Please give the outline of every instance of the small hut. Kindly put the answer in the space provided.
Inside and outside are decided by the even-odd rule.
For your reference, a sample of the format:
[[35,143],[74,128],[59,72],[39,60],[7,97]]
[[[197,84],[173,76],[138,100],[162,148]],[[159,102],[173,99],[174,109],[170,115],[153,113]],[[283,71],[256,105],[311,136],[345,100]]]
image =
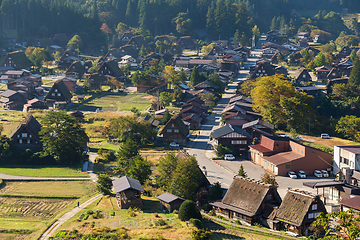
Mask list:
[[135,207],[139,207],[140,209],[143,205],[143,203],[141,197],[141,193],[145,192],[144,191],[139,181],[135,179],[131,178],[127,176],[124,176],[120,178],[113,181],[112,183],[116,193],[116,197],[118,206],[121,209],[127,209],[130,207],[134,208]]

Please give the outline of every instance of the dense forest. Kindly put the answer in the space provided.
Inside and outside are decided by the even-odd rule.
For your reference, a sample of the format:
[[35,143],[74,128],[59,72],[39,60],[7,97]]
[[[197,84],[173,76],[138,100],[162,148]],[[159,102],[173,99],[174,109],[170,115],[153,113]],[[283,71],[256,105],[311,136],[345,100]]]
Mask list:
[[325,17],[330,11],[341,12],[343,8],[347,8],[351,12],[360,12],[360,0],[270,0],[0,0],[1,26],[3,30],[16,30],[20,37],[37,37],[41,38],[50,37],[57,33],[65,33],[70,37],[75,34],[80,35],[85,45],[92,44],[99,46],[106,45],[106,39],[100,30],[101,24],[105,22],[113,31],[120,21],[130,27],[147,29],[153,35],[159,35],[173,33],[177,35],[190,35],[199,37],[205,28],[208,35],[215,39],[221,38],[226,39],[234,36],[237,30],[240,37],[250,38],[252,34],[252,29],[256,24],[262,33],[274,26],[274,17],[278,20],[278,24],[292,28],[297,31],[301,25],[296,17],[302,17],[296,12],[305,11],[317,13],[321,8]]

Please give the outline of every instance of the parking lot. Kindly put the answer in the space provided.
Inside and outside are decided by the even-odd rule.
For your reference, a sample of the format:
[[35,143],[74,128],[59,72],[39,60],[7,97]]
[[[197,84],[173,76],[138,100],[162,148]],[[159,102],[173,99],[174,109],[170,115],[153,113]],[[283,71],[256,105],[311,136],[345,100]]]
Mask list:
[[[319,182],[332,180],[332,178],[318,178],[309,174],[306,179],[302,179],[298,178],[296,179],[292,179],[287,176],[277,176],[276,179],[279,185],[278,191],[282,199],[286,193],[288,188],[303,190],[309,192],[316,194],[318,190],[303,186],[303,182],[311,182],[315,181]],[[260,180],[261,179],[261,175],[265,173],[265,170],[261,167],[248,160],[237,160],[233,161],[219,160],[215,160],[223,167],[230,172],[229,174],[237,175],[239,169],[241,164],[242,164],[246,173],[248,177],[253,179]],[[322,189],[319,189],[319,194],[322,194]],[[327,189],[325,189],[325,195],[327,195]]]

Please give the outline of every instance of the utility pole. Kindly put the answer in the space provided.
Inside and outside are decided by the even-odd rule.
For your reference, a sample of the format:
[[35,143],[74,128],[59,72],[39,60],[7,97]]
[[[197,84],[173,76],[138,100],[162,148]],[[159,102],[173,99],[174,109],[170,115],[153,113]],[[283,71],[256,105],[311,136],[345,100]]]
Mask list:
[[310,122],[311,118],[309,118],[309,135],[310,133]]

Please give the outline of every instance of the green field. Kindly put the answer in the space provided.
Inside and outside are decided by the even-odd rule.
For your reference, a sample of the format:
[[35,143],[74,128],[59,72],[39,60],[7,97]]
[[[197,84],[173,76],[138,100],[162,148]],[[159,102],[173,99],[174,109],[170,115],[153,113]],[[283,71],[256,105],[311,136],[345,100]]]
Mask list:
[[108,94],[96,98],[90,101],[79,106],[79,110],[86,111],[94,111],[98,108],[104,111],[130,111],[134,107],[142,111],[147,109],[151,105],[151,101],[156,98],[152,96],[144,93],[139,93],[129,94],[125,92],[120,92],[118,93],[105,93]]
[[2,166],[0,169],[0,173],[4,173],[5,174],[22,176],[37,177],[88,177],[90,176],[86,173],[81,172],[80,169],[76,169],[67,167],[52,167],[46,166],[42,167],[42,166],[37,167],[31,166]]

